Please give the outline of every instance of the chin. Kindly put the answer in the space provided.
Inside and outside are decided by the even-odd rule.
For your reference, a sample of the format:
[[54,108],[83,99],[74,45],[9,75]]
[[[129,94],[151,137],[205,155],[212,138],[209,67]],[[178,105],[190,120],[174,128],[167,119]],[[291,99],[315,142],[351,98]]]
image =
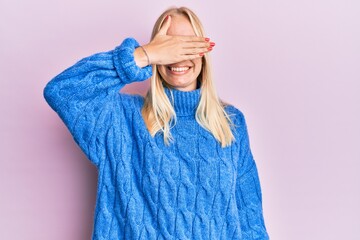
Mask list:
[[[196,86],[196,81],[165,81],[167,85],[173,88],[191,89],[194,88],[195,90]],[[187,91],[189,91],[188,89]]]

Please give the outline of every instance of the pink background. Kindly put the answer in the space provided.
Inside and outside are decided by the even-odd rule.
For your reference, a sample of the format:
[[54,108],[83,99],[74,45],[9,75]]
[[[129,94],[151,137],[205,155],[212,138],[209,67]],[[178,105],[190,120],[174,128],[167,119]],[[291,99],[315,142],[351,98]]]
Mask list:
[[[212,54],[217,89],[220,96],[243,111],[247,119],[252,149],[258,165],[263,194],[264,217],[269,234],[275,240],[360,239],[360,125],[360,2],[356,0],[288,0],[250,1],[171,1],[176,6],[186,5],[193,9],[201,18],[209,36],[217,44]],[[40,0],[25,1],[15,0],[0,0],[0,112],[0,239],[33,239],[70,240],[89,239],[91,235],[96,194],[97,170],[84,156],[59,118],[44,101],[42,93],[44,87],[51,78],[80,59],[91,54],[112,49],[128,36],[133,36],[143,44],[147,43],[153,24],[160,13],[171,5],[165,0],[140,1]],[[127,85],[124,91],[145,93],[148,83]]]

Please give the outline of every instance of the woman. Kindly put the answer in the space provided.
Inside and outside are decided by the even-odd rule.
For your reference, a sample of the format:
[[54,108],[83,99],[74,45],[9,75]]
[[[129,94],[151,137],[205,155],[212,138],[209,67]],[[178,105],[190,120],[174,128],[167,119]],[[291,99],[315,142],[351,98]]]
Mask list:
[[[237,108],[220,100],[216,94],[210,73],[209,52],[215,44],[206,39],[199,18],[188,8],[173,8],[164,12],[156,22],[150,43],[140,47],[135,39],[128,38],[112,51],[95,54],[80,61],[51,80],[44,89],[44,97],[51,107],[57,112],[68,128],[76,142],[99,171],[97,199],[95,209],[93,239],[268,239],[263,217],[261,191],[257,168],[250,149],[248,135],[244,116]],[[150,78],[150,88],[145,97],[118,92],[124,85]]]

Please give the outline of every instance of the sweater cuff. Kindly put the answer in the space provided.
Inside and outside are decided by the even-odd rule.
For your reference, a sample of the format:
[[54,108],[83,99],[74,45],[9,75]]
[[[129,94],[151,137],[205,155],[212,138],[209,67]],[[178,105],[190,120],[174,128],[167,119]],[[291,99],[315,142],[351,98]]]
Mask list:
[[152,65],[145,66],[147,67],[141,68],[136,65],[134,58],[134,52],[136,48],[140,46],[138,42],[133,38],[126,38],[120,46],[116,47],[113,53],[113,57],[114,65],[119,76],[125,83],[129,83],[137,81],[144,81],[152,76]]

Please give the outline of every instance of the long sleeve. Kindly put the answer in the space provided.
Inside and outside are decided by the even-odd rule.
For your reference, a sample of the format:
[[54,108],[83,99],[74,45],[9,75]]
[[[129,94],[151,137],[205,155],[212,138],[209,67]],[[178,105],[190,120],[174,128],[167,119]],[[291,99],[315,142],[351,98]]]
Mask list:
[[44,97],[53,110],[59,115],[71,133],[74,139],[92,163],[98,166],[106,153],[104,149],[106,139],[110,138],[120,131],[120,121],[124,118],[122,109],[126,103],[122,93],[119,92],[126,84],[137,81],[143,81],[152,76],[152,69],[150,65],[140,69],[135,63],[133,53],[135,48],[140,45],[132,38],[128,38],[123,41],[121,45],[112,50],[107,52],[97,53],[88,57],[84,58],[65,70],[48,82],[43,91]]
[[260,240],[269,239],[269,237],[264,222],[262,206],[262,196],[259,178],[256,163],[254,160],[250,147],[249,138],[245,118],[241,112],[240,129],[241,136],[240,145],[240,152],[238,166],[238,172],[236,184],[236,198],[239,214],[241,227],[242,237],[247,240]]

